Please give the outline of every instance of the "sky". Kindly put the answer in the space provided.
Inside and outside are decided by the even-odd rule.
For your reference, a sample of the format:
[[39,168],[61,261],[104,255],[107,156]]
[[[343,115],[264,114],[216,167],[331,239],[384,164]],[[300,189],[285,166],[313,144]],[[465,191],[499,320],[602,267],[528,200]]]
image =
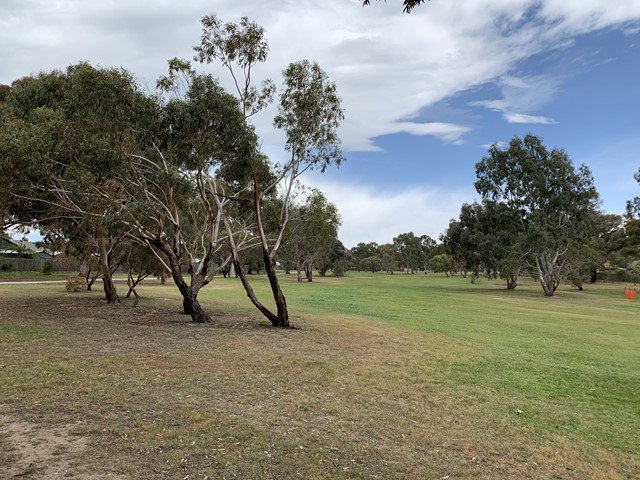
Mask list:
[[[317,61],[337,87],[346,116],[339,130],[346,162],[323,173],[307,171],[301,182],[322,191],[341,213],[340,239],[349,248],[360,242],[388,243],[400,233],[426,234],[436,239],[447,227],[449,220],[458,217],[461,205],[480,199],[473,187],[476,163],[480,161],[491,144],[506,145],[511,138],[531,133],[541,137],[547,146],[563,148],[576,165],[585,163],[593,172],[604,212],[623,214],[626,200],[640,194],[632,174],[640,168],[640,1],[628,0],[431,0],[408,15],[402,12],[402,0],[390,0],[363,7],[361,0],[183,0],[179,2],[163,0],[0,0],[0,83],[9,84],[19,77],[87,61],[96,66],[126,68],[151,92],[157,79],[167,71],[167,60],[175,57],[191,59],[201,34],[200,18],[213,12],[226,22],[237,22],[243,15],[263,26],[270,49],[268,60],[255,68],[253,78],[258,82],[269,77],[281,86],[282,72],[289,63],[303,59]],[[276,162],[286,158],[283,135],[271,126],[276,110],[275,103],[252,119],[261,138],[263,150]],[[219,76],[222,84],[231,87],[229,76],[219,65],[197,66],[201,70]]]

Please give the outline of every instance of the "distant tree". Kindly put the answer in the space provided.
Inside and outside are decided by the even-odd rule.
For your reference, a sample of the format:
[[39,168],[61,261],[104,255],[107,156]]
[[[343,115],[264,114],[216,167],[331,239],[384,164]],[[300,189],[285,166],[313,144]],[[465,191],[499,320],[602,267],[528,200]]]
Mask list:
[[399,235],[393,238],[393,243],[396,249],[404,267],[407,273],[415,274],[423,264],[423,251],[420,237],[416,237],[413,232],[407,232]]
[[[636,219],[640,218],[640,196],[636,196],[631,200],[627,201],[626,206],[626,210],[625,217],[629,220]],[[634,174],[634,178],[640,185],[640,169]]]
[[358,271],[368,270],[362,266],[362,261],[366,258],[374,256],[379,256],[379,245],[375,242],[366,243],[360,242],[354,247],[350,251],[352,262],[352,268]]
[[[420,5],[426,1],[424,0],[404,0],[403,3],[404,7],[403,11],[406,13],[411,13],[412,10],[416,7]],[[370,0],[364,0],[363,2],[363,6],[367,6],[370,5]]]
[[520,270],[523,265],[521,250],[519,244],[521,237],[519,229],[519,218],[506,204],[485,199],[482,203],[462,204],[459,220],[452,220],[447,230],[441,237],[449,255],[456,259],[463,269],[472,272],[475,278],[483,272],[490,277],[499,275],[506,280],[508,289],[516,288]]
[[360,265],[362,270],[370,272],[375,273],[381,270],[381,260],[379,256],[375,255],[373,256],[367,257],[361,260]]
[[591,223],[597,205],[598,197],[590,170],[584,164],[576,170],[565,152],[555,148],[550,151],[544,146],[541,139],[530,134],[521,139],[515,136],[504,151],[494,144],[489,150],[489,154],[476,165],[476,190],[486,199],[504,203],[519,216],[518,224],[526,241],[522,245],[524,257],[535,271],[546,296],[553,296],[562,278],[568,275],[572,267],[569,257],[584,249],[593,231]]
[[454,274],[455,268],[454,262],[451,256],[444,254],[439,254],[434,256],[430,259],[429,266],[431,270],[437,273],[444,273],[448,277]]
[[325,273],[331,265],[331,259],[337,239],[337,230],[340,224],[340,218],[336,207],[327,200],[323,193],[314,188],[303,204],[292,208],[292,212],[289,229],[285,238],[285,248],[288,253],[287,257],[296,268],[299,283],[302,281],[302,271],[306,275],[307,281],[311,282],[313,278],[312,268],[316,267]]
[[403,260],[398,252],[398,250],[395,244],[384,244],[379,246],[378,251],[379,252],[380,264],[381,269],[385,271],[390,274],[392,274],[401,267],[399,266]]
[[422,253],[421,257],[423,262],[422,267],[425,275],[429,269],[429,261],[431,257],[435,254],[437,243],[434,239],[427,235],[422,235],[420,238],[420,248]]
[[120,257],[121,264],[127,269],[127,281],[128,291],[124,298],[128,298],[133,294],[137,302],[139,298],[136,288],[143,280],[152,275],[160,277],[164,270],[163,264],[158,257],[147,245],[129,241],[121,245],[117,252]]
[[331,269],[334,277],[343,277],[348,269],[350,260],[350,253],[339,239],[334,244],[330,259],[331,263]]
[[606,242],[606,251],[607,259],[611,261],[613,265],[619,268],[628,268],[633,266],[640,258],[640,219],[627,220],[623,225],[611,233]]

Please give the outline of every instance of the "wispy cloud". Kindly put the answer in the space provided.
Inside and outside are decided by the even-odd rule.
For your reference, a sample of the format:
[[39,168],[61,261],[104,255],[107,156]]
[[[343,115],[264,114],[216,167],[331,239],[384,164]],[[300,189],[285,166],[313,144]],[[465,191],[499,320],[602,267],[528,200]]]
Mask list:
[[503,119],[509,123],[524,124],[553,124],[557,123],[554,119],[543,116],[526,114],[521,112],[539,109],[551,101],[558,90],[561,82],[561,78],[548,75],[521,77],[506,75],[497,80],[497,84],[501,87],[502,99],[483,100],[471,102],[471,106],[478,106],[502,113]]
[[558,124],[554,119],[542,116],[536,116],[516,113],[510,112],[504,112],[503,117],[507,122],[517,124]]

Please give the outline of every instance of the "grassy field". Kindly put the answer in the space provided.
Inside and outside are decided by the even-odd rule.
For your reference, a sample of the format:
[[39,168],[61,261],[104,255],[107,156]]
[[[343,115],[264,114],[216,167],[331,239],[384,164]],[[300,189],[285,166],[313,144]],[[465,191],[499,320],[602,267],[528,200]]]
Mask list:
[[53,272],[49,274],[45,274],[41,272],[9,271],[0,271],[0,282],[5,281],[49,281],[66,280],[69,276],[73,276],[77,275],[77,272]]
[[[86,439],[85,448],[60,450],[70,478],[175,479],[374,479],[491,479],[502,478],[559,479],[640,479],[640,300],[625,300],[623,284],[599,285],[580,292],[562,286],[555,298],[544,298],[539,286],[526,279],[511,293],[500,282],[422,275],[352,274],[345,278],[316,278],[313,283],[296,284],[294,276],[282,278],[295,329],[274,330],[252,309],[236,279],[219,279],[201,292],[201,302],[217,321],[211,325],[192,325],[180,311],[176,287],[151,282],[140,288],[140,305],[104,306],[99,292],[69,294],[62,285],[0,285],[0,417],[42,429],[66,428],[70,437]],[[19,449],[11,449],[5,431],[5,448],[0,448],[0,471],[21,461]],[[266,295],[265,278],[254,279],[258,294]]]

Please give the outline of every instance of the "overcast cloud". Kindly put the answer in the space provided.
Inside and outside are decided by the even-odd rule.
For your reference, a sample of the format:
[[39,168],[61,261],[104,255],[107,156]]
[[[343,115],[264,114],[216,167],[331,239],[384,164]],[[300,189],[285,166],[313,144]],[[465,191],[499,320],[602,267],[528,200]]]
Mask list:
[[[96,65],[125,67],[152,89],[166,69],[166,59],[177,57],[192,58],[192,46],[199,41],[201,16],[214,12],[226,21],[236,21],[245,14],[265,28],[271,51],[268,62],[255,71],[255,81],[270,77],[280,82],[281,72],[289,62],[305,58],[318,61],[338,87],[347,116],[340,131],[344,149],[350,151],[377,151],[376,137],[403,132],[415,136],[432,136],[449,143],[463,142],[472,126],[434,118],[418,120],[418,114],[427,107],[473,87],[494,81],[503,95],[476,103],[499,112],[508,123],[553,124],[556,120],[534,112],[552,99],[563,79],[549,76],[521,76],[513,70],[519,61],[548,50],[566,48],[577,35],[614,26],[636,32],[640,11],[639,0],[598,1],[594,0],[432,0],[409,15],[403,14],[400,0],[390,0],[362,8],[360,0],[278,0],[248,1],[84,0],[3,0],[0,4],[0,83],[8,83],[21,76],[86,60]],[[435,224],[438,232],[459,209],[461,201],[434,189],[402,191],[384,197],[365,187],[334,183],[322,186],[329,199],[338,205],[343,218],[345,242],[378,238],[383,239],[411,229],[399,226],[405,219],[388,211],[394,220],[389,227],[378,225],[378,220],[362,214],[373,205],[380,214],[389,209],[385,205],[415,209],[424,225]],[[271,128],[274,106],[255,118],[265,151],[276,159],[282,154],[282,136]],[[229,80],[218,67],[208,66],[207,70],[219,73],[225,83]],[[416,225],[416,234],[428,233]],[[473,192],[466,192],[466,202]]]

